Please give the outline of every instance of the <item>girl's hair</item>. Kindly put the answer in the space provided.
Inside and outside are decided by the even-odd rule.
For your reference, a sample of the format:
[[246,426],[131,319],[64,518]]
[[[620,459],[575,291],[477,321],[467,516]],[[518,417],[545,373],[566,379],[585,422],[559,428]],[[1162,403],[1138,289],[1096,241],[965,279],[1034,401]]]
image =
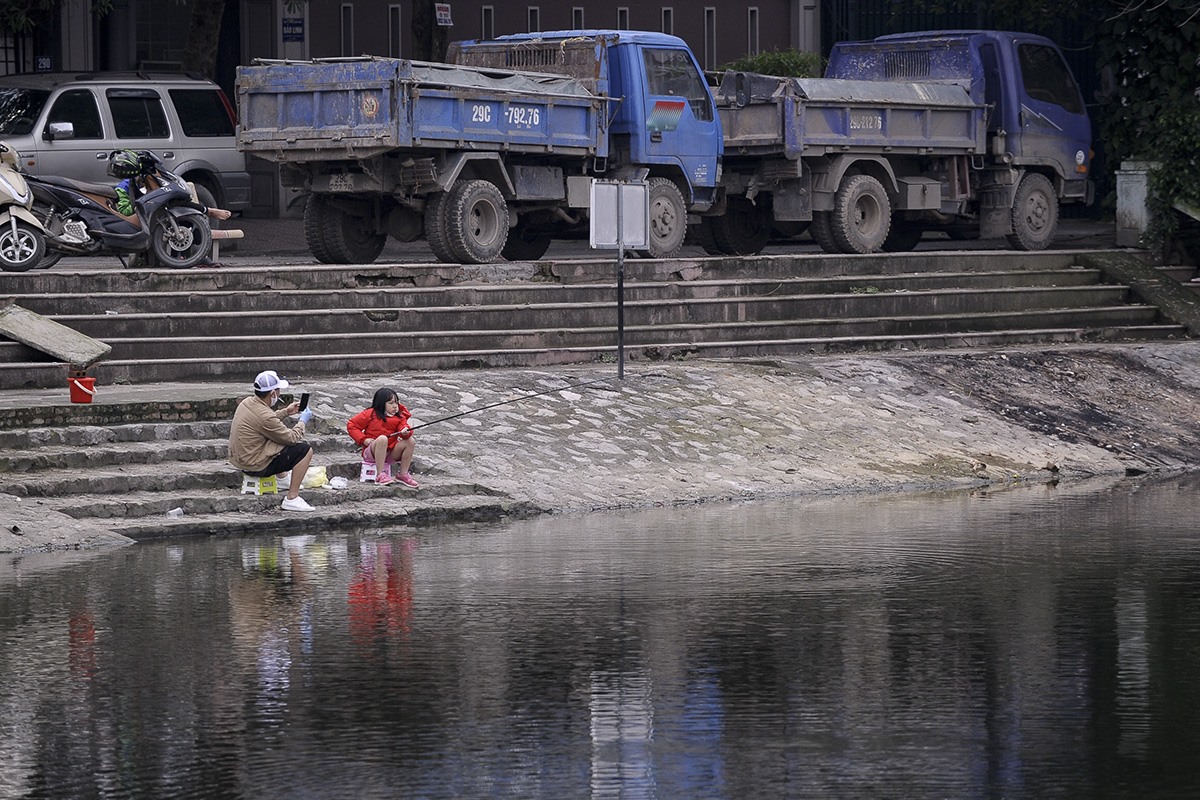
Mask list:
[[391,400],[398,400],[398,394],[392,389],[384,387],[377,390],[373,397],[372,404],[372,408],[376,416],[381,420],[385,420],[387,416],[386,405]]

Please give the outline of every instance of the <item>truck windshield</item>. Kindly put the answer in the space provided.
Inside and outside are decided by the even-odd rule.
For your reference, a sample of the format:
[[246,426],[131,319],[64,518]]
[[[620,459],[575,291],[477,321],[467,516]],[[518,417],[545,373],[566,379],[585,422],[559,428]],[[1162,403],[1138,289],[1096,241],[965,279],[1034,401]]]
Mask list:
[[41,90],[17,88],[1,88],[0,93],[0,136],[23,136],[31,133],[35,122],[40,114],[50,95],[49,90]]
[[1046,45],[1020,44],[1018,52],[1025,91],[1030,98],[1059,105],[1071,113],[1082,113],[1083,109],[1079,91],[1071,74],[1057,51]]
[[708,92],[697,70],[687,52],[681,50],[659,49],[646,49],[644,53],[645,67],[650,95],[661,96],[675,96],[685,98],[691,107],[694,115],[698,120],[712,121],[712,109]]

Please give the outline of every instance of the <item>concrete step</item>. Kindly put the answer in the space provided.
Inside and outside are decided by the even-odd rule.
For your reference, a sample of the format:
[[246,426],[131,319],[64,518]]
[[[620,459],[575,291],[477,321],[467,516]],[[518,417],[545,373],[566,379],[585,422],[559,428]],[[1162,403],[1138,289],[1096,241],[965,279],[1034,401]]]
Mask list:
[[[291,290],[295,289],[447,286],[467,282],[505,282],[543,280],[564,283],[591,283],[615,281],[615,259],[609,256],[595,259],[470,266],[428,263],[348,265],[303,264],[281,269],[277,267],[240,267],[198,268],[188,270],[106,269],[36,271],[0,274],[0,294],[60,294],[78,292],[166,292]],[[647,280],[692,280],[708,277],[724,278],[841,275],[901,272],[961,271],[965,262],[980,270],[1025,268],[1033,270],[1064,269],[1076,263],[1080,253],[1066,250],[1019,254],[1003,251],[925,251],[920,253],[851,255],[798,254],[656,260],[628,259],[625,266],[627,284]]]
[[[326,353],[428,353],[461,349],[514,349],[529,350],[572,347],[601,347],[615,342],[615,319],[604,326],[581,328],[507,330],[362,333],[339,333],[320,336],[184,337],[165,339],[108,339],[120,358],[150,360],[167,357],[182,347],[192,358],[209,357],[218,358],[232,350],[244,357],[256,357],[266,362],[280,358]],[[629,345],[707,341],[732,341],[773,336],[791,338],[825,335],[866,335],[916,331],[923,326],[933,333],[949,330],[997,330],[1007,328],[1151,324],[1159,315],[1154,307],[1139,304],[1021,311],[974,311],[936,315],[850,316],[829,318],[673,323],[648,325],[626,324],[625,341]]]
[[[626,349],[627,359],[683,358],[693,354],[709,357],[776,356],[806,352],[831,352],[982,346],[1002,346],[1043,342],[1134,341],[1185,337],[1186,327],[1165,323],[1133,326],[1042,328],[975,332],[839,337],[832,339],[805,337],[793,339],[644,344]],[[310,381],[322,375],[382,374],[405,370],[442,370],[513,367],[542,367],[616,359],[616,342],[604,346],[560,348],[455,350],[442,352],[342,353],[281,357],[271,360],[271,366],[287,376]],[[262,367],[262,357],[237,355],[220,358],[174,358],[150,361],[116,360],[102,362],[89,370],[102,390],[105,384],[175,381],[228,380],[237,375],[248,382]],[[60,364],[0,364],[0,388],[30,388],[61,385],[65,368]]]
[[[0,450],[0,471],[20,473],[8,481],[11,491],[32,496],[44,494],[37,486],[60,480],[75,480],[81,477],[120,477],[142,482],[158,480],[158,476],[168,471],[225,473],[234,470],[227,462],[229,423],[214,424],[211,436],[197,439],[141,440],[105,438],[105,429],[82,429],[92,434],[83,438],[103,441],[95,444],[47,445],[36,444],[40,431],[13,430],[4,432],[6,441],[19,443]],[[305,437],[321,458],[331,458],[343,468],[347,477],[357,477],[358,462],[352,442],[343,430]],[[331,428],[339,428],[345,419],[322,423]],[[22,436],[27,440],[24,446],[19,445]]]
[[[44,315],[75,315],[108,316],[184,312],[191,314],[285,312],[321,310],[399,309],[474,306],[516,306],[544,304],[578,305],[615,303],[616,283],[557,285],[559,284],[520,284],[438,288],[322,289],[227,291],[42,294],[22,295],[21,306]],[[1021,270],[888,274],[853,276],[762,278],[633,283],[625,287],[626,302],[695,298],[713,299],[770,295],[790,295],[954,289],[986,289],[1028,287],[1061,287],[1099,284],[1101,272],[1093,269],[1071,268],[1045,271]]]
[[[120,526],[120,533],[136,540],[149,540],[179,536],[293,533],[300,527],[307,533],[351,528],[373,529],[398,525],[415,526],[440,524],[449,521],[474,521],[485,522],[538,515],[546,511],[522,502],[514,502],[503,496],[469,494],[431,495],[423,488],[419,492],[399,494],[387,487],[371,486],[367,496],[343,498],[344,493],[321,490],[304,492],[305,496],[316,508],[315,512],[300,514],[279,510],[279,496],[269,496],[266,502],[244,504],[235,511],[216,513],[202,513],[186,510],[179,518],[171,518],[164,513],[129,520]],[[335,498],[342,502],[326,502]]]
[[[172,509],[180,508],[187,517],[245,512],[258,513],[278,508],[286,493],[258,495],[240,493],[239,487],[166,487],[157,491],[131,491],[118,495],[95,495],[84,493],[73,493],[29,498],[24,502],[36,502],[45,508],[63,513],[78,519],[148,521],[160,524]],[[346,490],[335,490],[324,488],[302,491],[307,501],[318,507],[352,506],[368,500],[373,505],[376,500],[394,500],[408,505],[426,505],[452,497],[483,496],[483,490],[476,485],[455,483],[424,486],[417,490],[398,489],[396,484],[385,485],[352,483]],[[288,517],[308,519],[308,515],[301,516],[288,513]],[[118,532],[127,533],[124,525],[117,525]]]
[[[504,304],[483,306],[444,306],[398,309],[310,309],[299,311],[125,314],[121,315],[54,315],[53,320],[105,342],[133,338],[172,338],[236,336],[240,335],[316,337],[344,333],[392,333],[402,331],[442,331],[518,329],[536,327],[550,330],[583,326],[608,326],[614,323],[614,302],[587,303]],[[747,319],[788,319],[917,314],[924,310],[981,312],[1108,305],[1125,301],[1127,289],[1119,284],[1090,286],[998,288],[992,289],[872,292],[784,295],[730,298],[694,298],[625,302],[626,324],[669,324],[714,322]],[[110,357],[125,358],[119,351]]]
[[35,448],[39,451],[56,449],[77,454],[85,449],[89,457],[110,445],[124,446],[129,443],[149,443],[161,447],[198,440],[224,439],[228,437],[230,422],[226,420],[177,423],[138,423],[106,426],[58,425],[39,425],[33,428],[18,427],[0,430],[0,459],[20,455],[8,452],[12,450],[26,451]]

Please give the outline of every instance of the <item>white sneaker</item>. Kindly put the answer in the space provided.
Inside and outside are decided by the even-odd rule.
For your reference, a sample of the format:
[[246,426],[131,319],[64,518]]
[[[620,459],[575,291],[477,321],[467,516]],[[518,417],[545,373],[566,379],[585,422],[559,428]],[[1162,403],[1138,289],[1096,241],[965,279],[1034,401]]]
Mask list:
[[286,511],[305,512],[311,512],[317,510],[302,497],[298,496],[295,498],[285,498],[281,504],[281,508]]
[[290,482],[291,471],[286,471],[276,475],[277,484],[283,486],[287,486]]

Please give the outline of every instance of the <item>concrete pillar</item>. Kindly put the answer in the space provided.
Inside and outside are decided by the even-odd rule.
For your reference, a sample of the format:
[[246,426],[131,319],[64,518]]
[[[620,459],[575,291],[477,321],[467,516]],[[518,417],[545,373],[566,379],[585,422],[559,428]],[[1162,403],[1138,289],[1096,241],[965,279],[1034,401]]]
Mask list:
[[1116,220],[1116,245],[1124,247],[1136,247],[1149,225],[1149,213],[1147,207],[1148,185],[1148,172],[1160,165],[1156,162],[1140,161],[1123,161],[1120,169],[1116,170],[1117,201]]

